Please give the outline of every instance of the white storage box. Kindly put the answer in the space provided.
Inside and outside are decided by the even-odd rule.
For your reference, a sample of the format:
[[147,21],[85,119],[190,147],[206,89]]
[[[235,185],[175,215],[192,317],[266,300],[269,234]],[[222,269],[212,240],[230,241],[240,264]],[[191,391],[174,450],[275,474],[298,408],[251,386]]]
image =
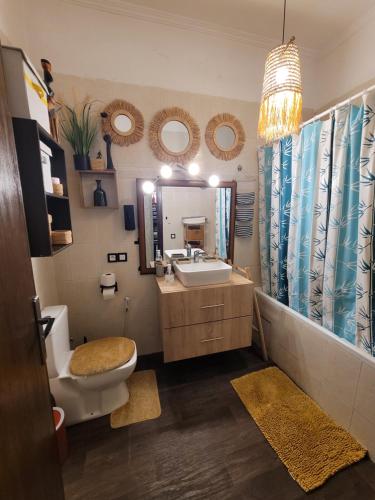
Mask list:
[[10,47],[2,47],[3,60],[5,72],[5,77],[9,107],[12,116],[20,118],[30,118],[35,120],[48,132],[50,132],[47,97],[48,93],[46,86],[41,77],[21,49]]
[[47,193],[53,193],[53,187],[51,171],[51,161],[52,153],[51,149],[47,146],[41,141],[39,141],[40,147],[41,157],[42,169],[44,188]]

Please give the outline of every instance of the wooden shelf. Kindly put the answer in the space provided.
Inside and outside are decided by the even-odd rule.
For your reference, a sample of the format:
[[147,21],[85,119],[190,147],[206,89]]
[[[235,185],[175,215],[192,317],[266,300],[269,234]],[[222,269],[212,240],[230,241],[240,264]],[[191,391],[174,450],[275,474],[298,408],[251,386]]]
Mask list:
[[56,198],[58,199],[69,200],[69,197],[64,195],[60,195],[53,193],[45,192],[46,197]]
[[68,243],[70,244],[60,245],[52,245],[52,254],[54,255],[62,251],[67,248],[67,247],[72,246],[73,243]]
[[[13,118],[13,126],[23,195],[31,256],[38,257],[51,256],[71,245],[52,245],[49,229],[48,214],[52,215],[52,230],[72,230],[71,221],[64,150],[35,120],[19,118]],[[43,178],[40,142],[42,142],[51,149],[52,154],[51,161],[51,177],[58,177],[63,185],[63,196],[45,192]]]
[[114,169],[106,169],[102,170],[81,170],[77,171],[79,172],[81,176],[88,175],[93,175],[97,174],[104,175],[116,175],[116,170]]
[[[119,208],[119,204],[117,182],[117,172],[113,169],[109,170],[82,170],[78,171],[80,175],[81,199],[81,203],[84,208],[115,209]],[[106,193],[108,206],[102,207],[98,207],[94,206],[93,197],[94,190],[96,189],[96,180],[99,179],[102,181],[102,188]]]

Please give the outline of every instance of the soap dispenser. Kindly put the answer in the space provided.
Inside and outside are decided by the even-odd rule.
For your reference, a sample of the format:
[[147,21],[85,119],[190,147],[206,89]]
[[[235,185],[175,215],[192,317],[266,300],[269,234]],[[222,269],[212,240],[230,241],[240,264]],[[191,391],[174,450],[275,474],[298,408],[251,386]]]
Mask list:
[[165,281],[168,283],[173,283],[174,281],[174,275],[172,271],[172,265],[170,264],[167,265],[167,270],[165,276]]

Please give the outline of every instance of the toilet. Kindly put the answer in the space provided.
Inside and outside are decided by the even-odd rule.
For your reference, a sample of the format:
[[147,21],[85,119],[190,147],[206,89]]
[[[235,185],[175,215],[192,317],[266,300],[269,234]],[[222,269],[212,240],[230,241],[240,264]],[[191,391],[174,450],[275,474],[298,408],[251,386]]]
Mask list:
[[70,362],[74,351],[70,350],[68,318],[68,309],[66,305],[46,307],[42,312],[42,317],[49,316],[55,318],[52,328],[46,339],[47,367],[51,391],[56,401],[57,406],[63,408],[66,418],[66,426],[96,418],[110,413],[126,403],[130,397],[126,382],[135,369],[137,358],[137,350],[134,342],[134,352],[127,362],[116,368],[89,376],[78,376],[71,373],[70,368]]

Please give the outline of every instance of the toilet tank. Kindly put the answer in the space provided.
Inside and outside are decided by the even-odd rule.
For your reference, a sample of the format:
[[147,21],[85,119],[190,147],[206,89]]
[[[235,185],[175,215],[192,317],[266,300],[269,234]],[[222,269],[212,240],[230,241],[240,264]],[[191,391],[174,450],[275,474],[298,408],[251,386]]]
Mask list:
[[47,363],[47,367],[49,378],[55,378],[60,374],[67,360],[70,349],[68,319],[68,309],[66,305],[60,305],[47,307],[42,312],[42,317],[49,316],[55,318],[53,325],[49,334],[46,339]]

